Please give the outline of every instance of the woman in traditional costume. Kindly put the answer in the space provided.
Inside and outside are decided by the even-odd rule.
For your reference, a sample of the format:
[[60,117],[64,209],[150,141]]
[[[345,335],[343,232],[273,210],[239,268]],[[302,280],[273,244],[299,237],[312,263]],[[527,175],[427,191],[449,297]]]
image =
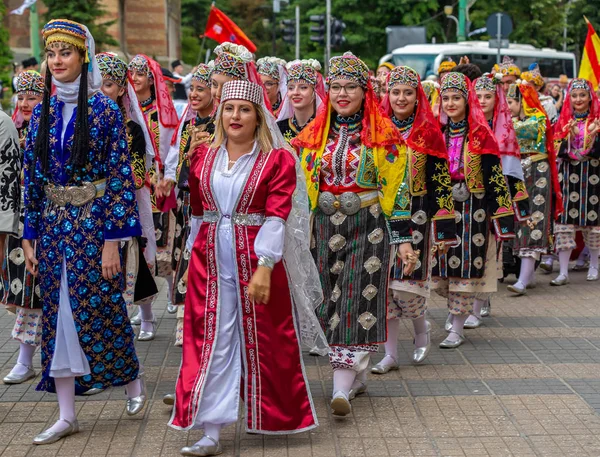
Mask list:
[[[33,357],[36,349],[40,344],[42,328],[41,322],[42,314],[42,303],[40,299],[40,290],[36,278],[27,271],[20,236],[16,237],[10,236],[5,245],[5,255],[3,269],[3,291],[2,304],[6,306],[8,311],[16,314],[15,324],[11,334],[12,338],[19,342],[19,353],[17,362],[8,375],[3,378],[4,384],[20,384],[36,376],[33,366]],[[13,119],[19,135],[19,148],[24,150],[30,120],[35,106],[41,102],[44,92],[44,78],[34,70],[27,70],[19,74],[16,80],[16,88],[17,104]],[[21,166],[22,154],[19,154],[19,163]],[[23,221],[23,212],[21,211],[21,228]]]
[[[179,121],[170,93],[162,73],[160,65],[154,60],[140,53],[134,57],[128,66],[129,76],[136,93],[136,101],[145,118],[146,127],[150,135],[150,142],[154,151],[154,161],[148,172],[148,179],[151,184],[151,198],[153,222],[155,231],[154,239],[150,241],[153,251],[156,244],[156,254],[155,265],[157,276],[164,278],[167,282],[167,297],[168,307],[172,307],[173,272],[172,265],[172,256],[174,239],[176,198],[173,190],[176,179],[176,172],[179,156],[177,151],[170,152],[170,144]],[[140,325],[137,341],[152,341],[156,335],[156,320],[152,310],[152,303],[141,302],[139,308],[139,313],[130,320],[135,325]]]
[[572,250],[576,247],[575,232],[581,231],[586,245],[589,249],[590,257],[590,264],[587,277],[587,281],[596,281],[598,277],[598,256],[600,252],[600,223],[598,217],[600,209],[600,142],[597,137],[600,130],[600,103],[589,81],[578,78],[571,81],[559,119],[554,128],[555,145],[560,161],[558,168],[558,179],[563,200],[562,211],[555,226],[556,248],[559,257],[560,275],[550,283],[558,287],[569,283],[568,266]]
[[[204,428],[204,436],[196,444],[182,449],[182,455],[216,455],[222,452],[219,437],[222,428],[237,421],[240,397],[245,401],[245,425],[247,432],[267,434],[296,433],[312,429],[318,425],[303,365],[300,347],[300,335],[309,347],[320,340],[320,346],[326,351],[325,339],[313,311],[322,299],[317,272],[309,252],[307,195],[295,154],[283,148],[285,142],[265,104],[262,86],[248,81],[231,81],[224,84],[216,125],[214,141],[210,147],[200,146],[192,155],[189,182],[193,218],[202,220],[195,240],[190,263],[184,329],[183,361],[177,384],[175,406],[170,425],[177,429]],[[277,348],[278,357],[273,357],[273,348]]]
[[156,250],[151,201],[150,185],[147,179],[147,171],[151,168],[154,155],[154,150],[145,119],[137,101],[134,89],[128,78],[128,65],[113,53],[100,53],[96,57],[103,80],[101,89],[103,93],[117,103],[122,112],[126,125],[126,133],[136,192],[136,197],[142,229],[142,237],[134,238],[126,243],[124,250],[125,257],[124,261],[126,284],[124,295],[126,305],[128,309],[132,308],[134,303],[151,305],[152,299],[158,292],[153,276]]
[[497,278],[496,241],[514,238],[514,213],[510,196],[502,168],[498,144],[485,118],[469,79],[461,73],[450,72],[442,79],[441,90],[444,131],[449,159],[456,218],[456,226],[459,242],[446,253],[438,252],[433,261],[433,285],[438,293],[447,298],[450,315],[450,335],[440,344],[440,348],[456,348],[464,342],[463,331],[466,319],[472,312],[474,300],[479,297],[486,297],[497,290]]
[[530,208],[532,213],[531,223],[520,228],[514,246],[515,254],[521,258],[520,274],[517,283],[507,286],[508,290],[519,295],[525,294],[528,287],[534,281],[535,265],[536,261],[540,261],[542,255],[549,253],[552,247],[553,225],[556,215],[562,212],[562,202],[559,197],[559,188],[558,175],[552,135],[552,128],[535,90],[532,86],[525,84],[512,84],[507,95],[519,144]]
[[279,114],[287,93],[287,77],[286,62],[282,59],[275,57],[263,57],[256,61],[257,70],[267,94],[273,115],[278,118]]
[[367,65],[351,53],[330,59],[329,96],[315,118],[292,142],[299,152],[307,183],[311,209],[314,214],[313,233],[313,250],[324,293],[324,301],[316,311],[331,348],[330,363],[334,371],[334,385],[331,406],[334,414],[344,416],[351,412],[349,400],[366,389],[366,377],[371,353],[377,352],[378,344],[386,342],[387,289],[389,278],[391,244],[398,244],[401,260],[414,266],[417,260],[413,258],[410,213],[405,217],[395,217],[395,205],[404,206],[402,188],[404,176],[395,170],[405,170],[407,158],[406,146],[399,131],[379,106],[371,85]]
[[[93,39],[85,25],[61,19],[51,21],[42,29],[48,65],[43,102],[34,109],[26,142],[24,165],[25,189],[25,221],[23,245],[27,268],[39,280],[43,304],[42,335],[42,378],[36,390],[57,392],[60,413],[58,421],[34,439],[34,444],[52,443],[79,431],[75,410],[75,396],[91,388],[127,386],[127,414],[139,414],[145,403],[146,397],[134,344],[134,334],[129,322],[122,293],[124,281],[121,271],[120,242],[141,234],[124,121],[117,105],[100,92],[102,79],[95,57]],[[50,96],[51,85],[56,86],[56,96]]]
[[[519,145],[513,125],[511,112],[507,102],[505,92],[501,83],[501,74],[495,75],[485,74],[473,81],[473,85],[480,105],[486,120],[497,141],[502,164],[502,171],[506,179],[510,193],[517,223],[526,224],[530,216],[528,195],[526,190],[519,149]],[[465,328],[471,329],[479,327],[483,322],[482,318],[490,315],[490,302],[491,294],[481,294],[475,300],[473,306],[473,314],[466,319]],[[507,241],[508,247],[508,252],[512,252],[512,241]],[[503,270],[499,269],[499,273]]]
[[455,222],[445,141],[440,129],[432,128],[437,123],[416,71],[409,67],[401,66],[393,69],[387,82],[388,93],[383,105],[408,146],[405,150],[404,170],[397,170],[403,177],[401,188],[403,206],[396,204],[392,216],[410,220],[413,247],[417,260],[412,274],[405,274],[406,264],[399,258],[393,257],[387,316],[387,340],[385,344],[385,357],[370,372],[378,374],[383,374],[399,368],[398,353],[398,338],[400,330],[400,319],[408,319],[412,321],[415,336],[412,362],[417,364],[425,361],[431,346],[431,326],[425,317],[429,295],[430,265],[432,242],[438,246],[455,243]]
[[318,108],[322,103],[325,98],[325,89],[322,76],[319,71],[321,68],[319,62],[313,59],[307,60],[298,60],[292,61],[287,64],[288,79],[287,92],[281,109],[278,118],[278,126],[285,139],[290,143],[315,116]]
[[177,181],[178,191],[174,249],[173,254],[173,268],[175,272],[175,278],[173,294],[177,315],[177,321],[175,345],[180,347],[183,342],[184,305],[186,292],[185,277],[188,267],[192,246],[188,244],[191,225],[190,219],[189,172],[190,133],[194,130],[202,130],[212,135],[214,131],[214,119],[212,115],[214,106],[210,85],[210,76],[213,65],[199,64],[192,76],[190,84],[189,101],[179,125],[172,147],[177,147],[179,155],[179,163],[177,169]]

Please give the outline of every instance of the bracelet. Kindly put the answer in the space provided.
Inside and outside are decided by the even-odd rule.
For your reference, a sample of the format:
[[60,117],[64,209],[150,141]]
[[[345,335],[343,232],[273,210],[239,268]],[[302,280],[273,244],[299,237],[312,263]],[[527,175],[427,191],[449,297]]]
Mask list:
[[270,269],[273,270],[275,264],[275,260],[273,258],[266,256],[260,256],[258,260],[258,266],[262,266]]

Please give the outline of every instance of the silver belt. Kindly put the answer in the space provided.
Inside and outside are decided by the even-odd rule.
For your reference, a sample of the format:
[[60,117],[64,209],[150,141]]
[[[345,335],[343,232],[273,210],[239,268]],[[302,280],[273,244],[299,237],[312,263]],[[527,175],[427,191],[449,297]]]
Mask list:
[[236,214],[232,215],[222,214],[218,211],[205,211],[203,215],[203,222],[215,223],[219,222],[221,218],[230,219],[232,223],[236,225],[253,226],[262,226],[264,223],[266,218],[265,218],[264,214],[260,213]]
[[44,188],[45,193],[49,200],[56,205],[63,208],[68,204],[78,207],[85,205],[95,199],[103,196],[106,188],[106,180],[105,179],[93,182],[83,182],[81,186],[63,186],[51,184],[46,185]]
[[378,202],[378,195],[376,191],[370,191],[359,194],[352,192],[345,192],[338,196],[337,196],[330,192],[322,192],[318,198],[318,206],[325,215],[333,215],[338,211],[345,215],[354,215],[362,208],[370,206]]
[[452,193],[454,201],[463,202],[468,200],[471,194],[465,182],[461,181],[456,183],[452,187]]

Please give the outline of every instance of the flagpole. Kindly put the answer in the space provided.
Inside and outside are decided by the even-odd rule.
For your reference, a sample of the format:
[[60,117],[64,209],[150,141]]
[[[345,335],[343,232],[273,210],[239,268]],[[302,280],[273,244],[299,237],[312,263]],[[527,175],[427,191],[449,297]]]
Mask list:
[[[206,37],[203,34],[200,49],[197,59],[196,66],[201,63],[203,56],[205,48]],[[211,4],[211,8],[214,7],[216,2],[214,0]]]
[[39,19],[36,6],[34,3],[30,8],[30,43],[32,56],[39,60],[41,56],[39,37]]

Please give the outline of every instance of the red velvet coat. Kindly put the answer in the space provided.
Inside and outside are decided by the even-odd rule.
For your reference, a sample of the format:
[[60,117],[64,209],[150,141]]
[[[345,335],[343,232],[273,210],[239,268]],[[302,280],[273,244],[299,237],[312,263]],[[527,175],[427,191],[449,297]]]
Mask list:
[[[297,335],[289,285],[284,262],[275,265],[271,278],[271,297],[268,305],[256,304],[249,300],[247,292],[252,275],[257,267],[258,259],[254,250],[254,242],[261,226],[233,224],[233,233],[239,277],[238,300],[240,304],[239,317],[243,331],[242,397],[246,407],[246,430],[255,433],[291,433],[309,430],[318,424],[303,366],[302,357]],[[217,334],[220,303],[217,246],[218,222],[203,222],[196,238],[190,260],[185,308],[183,354],[181,370],[177,381],[175,410],[170,425],[176,428],[188,429],[193,426],[199,405],[203,398],[205,381],[210,369]],[[292,208],[292,197],[296,184],[295,161],[290,152],[282,149],[258,153],[236,208],[236,214],[257,213],[286,220]],[[192,213],[196,218],[207,211],[218,211],[211,187],[211,178],[217,150],[198,148],[192,157],[189,181]]]

